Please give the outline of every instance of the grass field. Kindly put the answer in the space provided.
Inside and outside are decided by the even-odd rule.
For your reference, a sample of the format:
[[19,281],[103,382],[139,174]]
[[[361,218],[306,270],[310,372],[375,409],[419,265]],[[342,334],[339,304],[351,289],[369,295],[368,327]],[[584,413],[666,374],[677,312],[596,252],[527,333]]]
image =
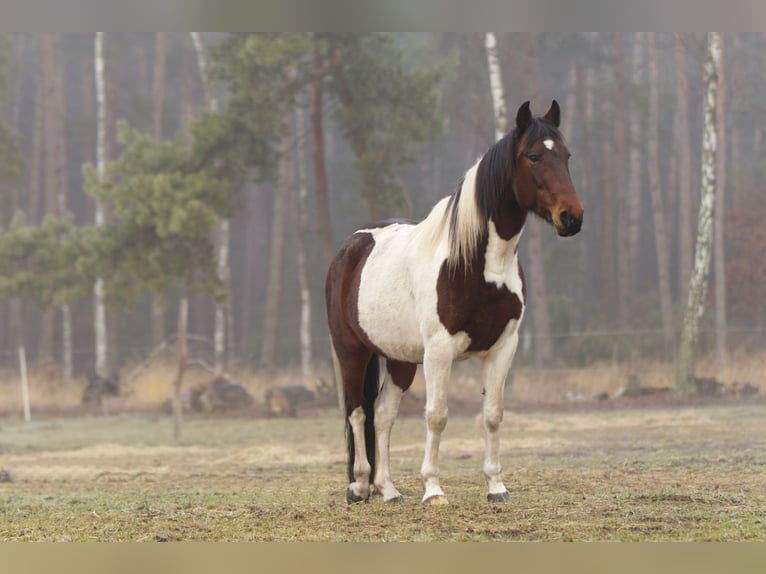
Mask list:
[[480,470],[484,445],[474,416],[451,417],[441,444],[441,480],[451,504],[443,508],[420,505],[422,491],[418,472],[424,437],[423,420],[415,417],[398,419],[392,438],[392,469],[394,480],[406,501],[388,506],[376,497],[370,503],[346,506],[343,426],[335,409],[322,410],[303,419],[199,418],[186,420],[182,442],[173,442],[171,421],[167,417],[126,415],[42,420],[29,423],[10,418],[0,419],[0,469],[8,472],[12,481],[0,483],[0,540],[99,541],[297,541],[678,540],[766,540],[766,404],[635,409],[621,408],[573,412],[507,411],[500,444],[505,480],[514,500],[509,505],[488,505]]

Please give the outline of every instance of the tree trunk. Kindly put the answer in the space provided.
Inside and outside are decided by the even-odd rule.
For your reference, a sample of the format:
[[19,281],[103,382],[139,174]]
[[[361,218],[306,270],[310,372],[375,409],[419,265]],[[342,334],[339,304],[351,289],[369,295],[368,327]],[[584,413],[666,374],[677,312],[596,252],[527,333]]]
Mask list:
[[507,115],[504,97],[503,85],[495,35],[491,32],[485,33],[485,44],[493,107],[494,113],[495,141],[500,140],[506,133],[508,129],[507,122]]
[[[614,153],[612,154],[614,187],[618,198],[625,198],[626,180],[625,176],[626,164],[625,74],[624,39],[622,33],[615,33],[614,38],[615,53],[614,132]],[[623,327],[627,324],[631,289],[629,234],[628,225],[617,223],[617,314],[619,325]],[[623,199],[615,212],[620,222],[626,222],[628,216],[626,203]]]
[[240,357],[249,367],[253,362],[253,343],[251,337],[253,318],[253,306],[255,287],[255,278],[257,270],[258,239],[257,234],[256,216],[258,205],[256,204],[257,190],[253,183],[245,186],[246,208],[245,244],[242,253],[244,259],[242,263],[243,271],[242,276],[241,299],[243,303],[240,313],[239,330]]
[[[153,83],[152,97],[153,101],[152,133],[155,140],[160,141],[163,136],[163,114],[165,94],[166,75],[165,71],[166,57],[166,32],[155,32],[155,41]],[[151,313],[152,319],[152,347],[156,348],[165,340],[165,295],[160,293],[153,293]]]
[[[227,294],[227,298],[231,299],[229,258],[230,224],[228,220],[222,220],[219,226],[218,233],[217,268],[218,276]],[[225,303],[217,302],[215,308],[214,345],[214,360],[215,370],[220,373],[224,370],[227,356],[226,349],[226,322],[227,316]],[[199,32],[190,32],[191,37],[196,53],[199,72],[205,91],[208,109],[212,113],[218,113],[218,101],[215,91],[215,86],[211,84],[210,80],[207,74],[207,65],[203,42]],[[233,341],[228,341],[228,345],[233,345]],[[227,331],[232,334],[232,328]],[[229,313],[228,320],[232,319]]]
[[[64,71],[60,60],[55,58],[54,77],[55,94],[53,94],[53,108],[55,115],[54,170],[56,174],[57,205],[59,216],[63,217],[69,212],[68,189],[68,158],[66,142],[66,105],[64,85]],[[61,306],[61,313],[62,329],[61,336],[62,345],[63,381],[65,385],[71,384],[73,373],[73,356],[72,321],[70,305],[66,303]]]
[[163,114],[165,91],[165,83],[166,43],[166,32],[155,32],[155,39],[154,62],[152,97],[153,101],[152,129],[152,133],[155,140],[161,140],[163,136]]
[[[46,213],[48,217],[57,218],[64,217],[68,211],[67,192],[67,165],[65,119],[66,110],[62,67],[57,55],[57,45],[60,41],[57,33],[44,33],[41,38],[41,45],[44,85],[45,133],[45,179]],[[69,305],[65,304],[61,306],[61,345],[63,374],[63,382],[68,385],[71,381],[73,367],[71,314]],[[52,357],[55,331],[55,309],[45,310],[43,336],[45,357]]]
[[707,280],[710,264],[716,184],[718,70],[721,58],[720,37],[719,33],[709,32],[707,36],[707,54],[704,66],[704,84],[705,90],[704,113],[704,126],[702,148],[702,167],[701,182],[702,192],[698,222],[697,243],[693,269],[690,281],[687,307],[679,345],[675,386],[675,390],[678,394],[687,395],[694,392],[694,372],[695,354],[698,337],[698,323],[703,313]]
[[[18,297],[14,297],[9,300],[8,307],[8,321],[10,330],[9,337],[11,347],[16,349],[21,362],[25,361],[26,353],[24,333],[23,312],[22,302]],[[23,94],[23,83],[18,81],[18,89],[14,103],[13,114],[13,124],[17,132],[21,133],[21,105]],[[42,130],[42,117],[39,110],[40,100],[35,101],[35,119],[33,141],[33,156],[40,153],[39,146],[38,125]],[[16,185],[13,190],[12,197],[11,213],[15,214],[22,210],[23,189],[20,185]],[[18,65],[22,65],[24,54],[25,34],[18,34],[16,41],[16,60]],[[40,159],[38,158],[36,164],[33,158],[32,170],[39,170]],[[29,409],[28,404],[25,408],[25,419],[30,420],[28,415]],[[32,225],[33,221],[27,220],[27,225]],[[20,368],[25,370],[25,365],[20,364]],[[30,181],[35,176],[30,173]],[[22,379],[27,374],[22,371]],[[33,193],[40,193],[37,189]],[[21,385],[26,386],[23,380]]]
[[178,320],[177,345],[177,372],[173,384],[173,404],[174,426],[174,440],[179,441],[181,437],[181,430],[183,418],[183,406],[181,394],[182,383],[187,364],[188,304],[188,298],[185,294],[179,299]]
[[678,205],[679,283],[679,294],[683,292],[689,282],[693,261],[692,197],[691,162],[691,149],[688,92],[688,76],[686,54],[686,49],[682,33],[675,33],[674,55],[676,82],[676,98],[677,106],[674,122],[674,149],[678,164]]
[[[629,109],[628,172],[627,183],[627,192],[624,197],[624,215],[621,219],[626,227],[625,236],[627,243],[624,254],[627,258],[624,263],[624,269],[626,273],[623,283],[623,296],[628,303],[632,297],[638,276],[638,268],[640,237],[640,222],[642,210],[642,197],[644,193],[643,178],[645,160],[643,156],[644,148],[642,134],[642,120],[638,102],[634,98]],[[631,86],[640,86],[644,81],[644,33],[635,33],[633,37],[633,48],[630,81]]]
[[[730,167],[729,192],[728,197],[730,206],[735,209],[741,206],[741,196],[747,180],[741,154],[742,135],[740,123],[736,118],[732,118],[730,133]],[[743,101],[743,85],[745,81],[743,61],[748,61],[742,52],[742,40],[739,33],[733,33],[732,50],[730,60],[732,64],[732,72],[730,77],[731,95],[731,109],[737,110],[741,109]]]
[[[312,86],[311,114],[314,175],[318,214],[318,231],[321,247],[323,269],[327,269],[334,255],[334,248],[332,234],[332,224],[326,171],[325,138],[323,123],[323,78],[317,74],[314,78]],[[319,46],[315,44],[313,56],[314,70],[318,70],[324,67],[323,57]]]
[[[94,59],[97,108],[97,176],[100,183],[104,181],[106,165],[106,99],[104,73],[104,32],[95,32],[95,55]],[[98,278],[94,288],[94,316],[95,350],[96,354],[95,369],[96,373],[103,377],[107,376],[108,364],[108,352],[106,314],[103,299],[103,279]],[[96,200],[95,221],[96,226],[102,226],[104,222],[104,206]]]
[[674,345],[674,337],[671,290],[669,273],[670,269],[668,241],[665,220],[665,209],[660,181],[659,143],[658,80],[655,34],[651,32],[647,34],[648,54],[649,93],[648,147],[649,163],[649,182],[651,198],[657,259],[658,279],[663,335],[666,353],[671,353]]
[[308,235],[307,190],[305,156],[305,143],[304,134],[305,128],[304,109],[300,102],[295,109],[295,119],[297,138],[296,152],[298,193],[298,219],[296,245],[297,269],[301,306],[299,338],[302,374],[305,383],[310,382],[312,371],[311,309],[311,300],[307,274],[306,249],[306,243]]
[[[552,357],[552,340],[550,334],[550,321],[548,307],[547,285],[544,262],[544,254],[542,238],[544,230],[544,224],[535,218],[530,218],[526,225],[529,235],[527,246],[529,258],[527,266],[527,285],[534,285],[534,289],[527,289],[529,301],[528,306],[532,324],[533,348],[536,366],[540,368]],[[538,64],[535,47],[536,38],[535,34],[529,34],[527,42],[527,54],[525,75],[527,79],[526,83],[530,88],[530,93],[539,95],[541,82],[538,72]]]
[[715,320],[715,341],[716,359],[723,364],[727,358],[726,268],[725,260],[724,235],[725,202],[727,191],[727,177],[726,116],[725,112],[727,104],[726,95],[726,53],[724,41],[721,37],[720,46],[721,50],[718,75],[717,124],[716,181],[715,214],[714,223],[714,247],[713,256],[714,260]]
[[[56,90],[55,44],[56,40],[55,33],[47,32],[41,34],[40,43],[43,90],[44,138],[43,150],[44,156],[44,192],[41,197],[44,201],[42,214],[46,217],[58,218],[59,213],[59,174],[56,168],[57,139],[58,133],[57,122],[58,118],[55,110]],[[52,361],[54,357],[56,312],[51,306],[43,311],[42,318],[39,355],[46,361]]]
[[37,79],[35,90],[34,125],[32,148],[32,154],[29,172],[28,186],[27,223],[31,225],[37,225],[42,219],[42,207],[44,203],[42,198],[43,190],[41,183],[41,177],[44,155],[44,148],[45,136],[44,132],[45,120],[44,116],[45,110],[45,82],[43,75],[42,55],[41,53],[40,74]]
[[[604,278],[604,287],[603,296],[609,316],[613,317],[617,315],[618,300],[617,263],[617,251],[616,247],[617,239],[615,231],[616,208],[614,174],[618,168],[615,164],[615,154],[613,134],[609,129],[609,121],[604,121],[601,125],[600,135],[601,147],[599,151],[601,162],[600,186],[603,195],[600,225],[601,232],[600,257],[600,276]],[[604,60],[598,68],[598,82],[602,87],[611,84],[608,61]],[[613,122],[616,115],[614,100],[607,95],[603,89],[601,96],[601,105],[608,110],[611,101],[611,119]]]
[[279,312],[281,304],[282,278],[282,268],[285,236],[286,216],[286,201],[291,185],[291,164],[289,160],[289,143],[286,139],[281,149],[283,153],[280,165],[279,182],[274,186],[273,203],[273,212],[267,288],[263,329],[263,337],[259,368],[266,373],[273,373],[277,366],[277,348],[279,325]]

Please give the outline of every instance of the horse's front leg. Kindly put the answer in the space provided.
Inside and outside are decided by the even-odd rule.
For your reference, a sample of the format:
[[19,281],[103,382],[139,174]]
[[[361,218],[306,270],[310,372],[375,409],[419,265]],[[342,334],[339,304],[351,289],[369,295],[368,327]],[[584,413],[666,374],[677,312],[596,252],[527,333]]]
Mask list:
[[503,483],[501,476],[501,466],[499,458],[499,428],[503,419],[504,403],[504,390],[506,377],[514,357],[518,342],[518,332],[513,332],[504,343],[485,358],[483,364],[484,395],[483,408],[483,423],[485,438],[485,455],[483,470],[488,485],[488,502],[505,502],[510,501],[510,495]]
[[446,426],[448,414],[446,395],[446,387],[450,378],[453,356],[447,349],[436,349],[426,349],[423,365],[426,390],[426,405],[425,409],[426,429],[426,441],[425,452],[421,470],[425,491],[423,498],[423,503],[438,504],[447,504],[448,502],[439,484],[438,455],[441,434]]

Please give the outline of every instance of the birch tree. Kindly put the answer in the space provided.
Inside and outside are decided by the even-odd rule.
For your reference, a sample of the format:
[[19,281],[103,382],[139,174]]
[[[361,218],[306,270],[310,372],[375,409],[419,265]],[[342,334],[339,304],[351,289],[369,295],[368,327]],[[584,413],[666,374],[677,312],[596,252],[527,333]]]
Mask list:
[[724,243],[724,219],[725,197],[727,193],[727,166],[726,129],[727,125],[725,110],[727,106],[726,95],[726,73],[725,44],[721,39],[721,52],[718,75],[717,126],[716,185],[716,195],[715,206],[716,216],[714,222],[713,243],[715,307],[714,321],[715,325],[715,343],[717,361],[725,361],[727,353],[726,270]]
[[[96,161],[96,176],[99,184],[105,184],[106,158],[106,100],[104,74],[104,32],[95,32],[94,57],[97,109],[97,138]],[[107,363],[108,351],[106,321],[106,312],[104,304],[104,288],[103,279],[99,277],[95,282],[94,293],[94,325],[96,358],[95,365],[95,372],[101,376],[107,376]],[[104,225],[105,216],[103,204],[96,198],[95,215],[95,225],[99,227]]]
[[305,139],[305,123],[304,108],[299,104],[295,110],[295,121],[297,137],[296,150],[298,201],[298,223],[297,228],[298,232],[296,253],[297,261],[297,271],[301,303],[300,324],[300,351],[302,374],[305,384],[311,377],[312,352],[311,331],[311,301],[307,273],[306,250],[306,241],[308,233],[308,215],[307,210],[308,196],[306,176]]
[[507,128],[507,113],[504,98],[500,64],[497,51],[496,36],[491,32],[485,33],[485,47],[487,59],[491,90],[494,114],[495,118],[495,141],[499,140],[505,135]]
[[[223,372],[226,353],[226,322],[232,320],[231,313],[226,314],[227,302],[217,302],[215,310],[214,343],[214,365],[217,372]],[[207,70],[207,62],[203,43],[199,32],[189,32],[195,49],[200,76],[204,86],[209,111],[214,114],[218,112],[218,100],[215,93],[215,87],[211,84]],[[217,268],[220,281],[228,292],[230,281],[229,254],[230,232],[230,224],[227,218],[221,221],[218,230]],[[229,347],[233,346],[233,341],[228,341]],[[232,334],[232,328],[228,332]]]
[[717,120],[718,76],[721,54],[720,33],[710,31],[707,36],[707,53],[704,66],[704,86],[705,90],[702,153],[701,196],[694,266],[692,271],[685,317],[679,345],[675,389],[678,394],[690,394],[694,392],[694,371],[695,353],[698,337],[699,321],[704,312],[704,303],[711,256],[713,223],[716,188]]

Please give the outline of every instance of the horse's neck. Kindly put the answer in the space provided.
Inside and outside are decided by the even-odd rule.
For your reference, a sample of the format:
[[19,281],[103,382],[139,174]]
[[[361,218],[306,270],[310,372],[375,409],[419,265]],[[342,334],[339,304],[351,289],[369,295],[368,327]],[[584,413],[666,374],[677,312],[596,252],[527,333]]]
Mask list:
[[[527,216],[526,211],[518,205],[517,201],[514,198],[507,201],[506,205],[496,211],[489,219],[489,227],[494,227],[494,232],[503,240],[507,241],[519,237],[525,225]],[[508,194],[513,194],[509,190]]]
[[523,224],[518,228],[514,228],[515,234],[509,237],[505,236],[506,234],[499,231],[495,222],[491,219],[488,223],[487,234],[487,241],[483,256],[484,257],[485,275],[496,276],[505,275],[510,269],[517,254],[518,246],[523,230]]

